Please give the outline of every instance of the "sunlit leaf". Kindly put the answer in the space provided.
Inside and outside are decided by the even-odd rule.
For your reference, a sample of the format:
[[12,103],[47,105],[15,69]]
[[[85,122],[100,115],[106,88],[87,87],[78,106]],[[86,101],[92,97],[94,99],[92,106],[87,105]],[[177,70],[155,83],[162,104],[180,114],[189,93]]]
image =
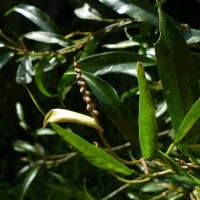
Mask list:
[[156,119],[155,112],[154,103],[152,98],[150,89],[147,81],[145,75],[143,68],[141,63],[138,63],[137,66],[138,81],[140,94],[139,97],[139,137],[142,154],[144,158],[148,159],[153,157],[157,151],[157,134],[158,132]]
[[110,49],[114,49],[119,48],[119,49],[123,48],[127,48],[135,46],[139,46],[140,44],[137,42],[130,40],[125,40],[127,41],[122,41],[117,43],[111,44],[103,44],[102,47],[105,47]]
[[102,128],[98,125],[94,118],[88,116],[83,114],[68,110],[64,109],[51,109],[46,115],[43,124],[44,129],[48,123],[52,123],[53,122],[57,123],[64,122],[69,122],[82,124],[93,128],[97,130],[98,131],[102,132]]
[[128,1],[124,0],[98,0],[101,2],[110,7],[118,13],[121,14],[126,14],[131,17],[134,18],[139,18],[149,22],[155,25],[158,25],[158,17],[156,7],[155,7],[151,4],[147,2],[139,0],[132,0]]
[[36,134],[40,136],[47,135],[55,135],[56,133],[53,129],[47,128],[43,128],[38,130],[37,129]]
[[14,53],[12,52],[8,52],[10,53],[1,54],[0,57],[0,70],[4,67],[2,66],[6,66],[5,65],[14,55]]
[[[192,107],[186,115],[182,121],[182,122],[178,130],[176,135],[175,142],[178,143],[184,139],[187,135],[190,139],[193,138],[199,138],[200,135],[199,130],[200,126],[199,122],[200,116],[200,98],[199,98]],[[197,123],[199,124],[198,129],[198,131],[190,132],[190,131]]]
[[75,9],[74,12],[79,18],[86,19],[95,20],[102,21],[102,17],[100,13],[89,5],[90,4],[84,3],[83,7]]
[[33,73],[32,66],[31,58],[28,56],[22,58],[17,70],[16,78],[16,82],[19,84],[27,84],[32,82],[32,77]]
[[28,19],[34,23],[43,30],[48,32],[59,33],[59,30],[55,23],[52,20],[47,14],[43,12],[39,9],[33,6],[23,4],[19,4],[21,5],[18,5],[8,11],[7,11],[5,15],[7,15],[13,12],[13,11],[17,12],[21,14]]
[[62,36],[54,33],[41,31],[33,31],[35,32],[30,32],[23,35],[24,38],[25,36],[25,38],[41,42],[48,43],[52,43],[61,45],[61,46],[65,47],[69,46],[70,42],[71,41],[67,40]]
[[19,198],[19,200],[23,200],[28,189],[31,183],[32,183],[39,171],[39,169],[42,167],[39,165],[37,165],[31,169],[25,178],[22,184],[21,188],[22,188]]
[[93,165],[107,171],[124,174],[125,175],[131,175],[133,171],[120,162],[115,159],[110,155],[98,147],[94,145],[91,144],[79,136],[67,130],[62,128],[55,124],[51,124],[55,131],[73,148],[88,161]]

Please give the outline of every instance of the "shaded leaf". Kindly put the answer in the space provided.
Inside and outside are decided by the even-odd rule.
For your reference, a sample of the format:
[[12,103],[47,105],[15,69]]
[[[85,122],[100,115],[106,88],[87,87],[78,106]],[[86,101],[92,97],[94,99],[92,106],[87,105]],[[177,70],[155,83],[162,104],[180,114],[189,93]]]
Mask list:
[[96,10],[90,7],[92,6],[88,5],[90,4],[84,3],[83,7],[75,9],[74,12],[79,18],[93,20],[102,21],[102,17],[100,13]]
[[85,180],[84,181],[83,186],[84,192],[84,196],[85,200],[95,200],[87,190]]
[[29,172],[25,178],[23,182],[21,188],[22,186],[21,194],[20,192],[19,200],[23,200],[26,193],[30,185],[35,178],[38,173],[41,166],[40,165],[36,165],[38,166],[33,167]]
[[30,32],[23,35],[24,38],[25,36],[25,38],[41,42],[47,43],[51,43],[58,44],[64,47],[65,47],[69,46],[70,42],[70,41],[65,39],[62,35],[55,34],[55,33],[40,31],[32,31],[34,32]]
[[160,159],[162,163],[166,164],[165,165],[166,170],[167,169],[171,169],[175,171],[177,173],[181,175],[187,176],[189,178],[195,183],[193,184],[196,184],[200,185],[200,179],[199,179],[196,177],[192,175],[177,164],[174,160],[174,159],[163,153],[162,151],[158,150],[156,154],[156,157]]
[[139,18],[149,22],[155,25],[158,25],[158,17],[156,7],[155,7],[151,4],[147,2],[139,0],[99,0],[101,2],[110,7],[118,13],[121,14],[126,14],[131,17],[134,18]]
[[16,82],[19,84],[27,84],[32,82],[32,74],[33,76],[32,65],[31,58],[28,56],[22,58],[17,70],[16,78]]
[[156,119],[155,112],[154,103],[152,98],[150,89],[147,81],[145,75],[143,68],[141,63],[138,63],[137,66],[138,81],[140,94],[139,97],[139,136],[140,144],[142,152],[142,156],[146,159],[152,158],[156,152],[157,150],[157,134],[158,132]]
[[177,131],[184,117],[191,107],[197,98],[198,94],[198,83],[196,78],[195,67],[189,50],[184,38],[182,34],[173,21],[159,8],[160,24],[160,37],[155,46],[156,54],[158,69],[163,88],[164,93],[171,118],[174,130]]
[[42,65],[43,65],[44,62],[40,62],[42,63],[38,63],[34,69],[35,73],[35,82],[40,92],[44,95],[48,97],[53,97],[54,95],[52,94],[47,90],[43,81],[44,70]]
[[88,73],[84,72],[83,75],[85,80],[100,103],[107,115],[115,125],[121,132],[127,140],[131,143],[133,148],[135,149],[137,153],[140,152],[138,136],[138,126],[136,121],[133,117],[129,111],[124,105],[125,104],[121,103],[117,93],[114,89],[113,87],[103,80],[99,78]]
[[13,11],[17,12],[21,14],[28,19],[34,23],[43,30],[48,32],[59,33],[59,30],[55,23],[52,20],[47,14],[43,12],[39,9],[33,6],[25,5],[26,4],[22,4],[18,5],[8,11],[7,11],[5,15],[7,15],[13,12]]
[[14,56],[14,53],[12,52],[7,52],[9,53],[1,54],[0,57],[0,71],[6,63]]
[[34,146],[29,143],[26,141],[20,140],[18,140],[14,142],[13,146],[14,150],[20,152],[24,152],[28,153],[29,152],[33,153],[37,152],[37,151]]
[[88,161],[93,165],[100,168],[101,169],[112,172],[119,173],[126,175],[131,175],[133,171],[120,162],[116,160],[111,156],[107,153],[101,149],[91,144],[79,136],[67,130],[62,128],[55,124],[51,124],[54,130],[73,148]]

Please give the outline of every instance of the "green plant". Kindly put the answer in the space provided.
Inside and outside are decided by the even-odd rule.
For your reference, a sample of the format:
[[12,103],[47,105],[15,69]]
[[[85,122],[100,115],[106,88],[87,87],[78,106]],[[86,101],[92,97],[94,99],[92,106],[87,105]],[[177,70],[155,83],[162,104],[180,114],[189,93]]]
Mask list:
[[[67,154],[61,155],[50,155],[45,152],[48,148],[39,143],[33,145],[25,141],[15,141],[14,146],[15,150],[27,153],[25,160],[29,163],[19,173],[27,172],[21,188],[20,199],[23,199],[26,192],[36,175],[42,177],[42,183],[50,190],[56,191],[58,200],[60,194],[69,199],[92,199],[96,198],[110,199],[124,189],[126,195],[138,199],[179,199],[198,198],[200,180],[198,171],[199,167],[199,107],[199,80],[198,67],[199,53],[195,53],[190,50],[188,44],[198,43],[200,36],[196,37],[198,30],[186,29],[165,13],[157,1],[159,17],[156,7],[151,4],[134,0],[129,4],[122,0],[117,0],[115,6],[108,0],[100,0],[120,14],[126,14],[131,18],[113,19],[104,18],[95,9],[90,9],[87,3],[82,9],[76,9],[75,13],[82,18],[97,20],[104,23],[104,28],[94,32],[73,32],[65,36],[61,34],[55,23],[42,11],[32,6],[24,5],[19,5],[8,11],[7,15],[15,11],[27,17],[32,16],[31,20],[42,30],[23,34],[17,43],[1,31],[1,46],[5,52],[0,58],[1,66],[5,65],[11,58],[16,57],[20,62],[17,72],[16,81],[21,84],[31,83],[33,76],[37,88],[45,97],[59,102],[59,109],[40,104],[28,85],[27,90],[36,106],[44,117],[43,129],[36,131],[37,136],[58,133],[70,148]],[[57,167],[78,154],[83,156],[90,164],[108,172],[111,176],[99,176],[99,179],[110,180],[116,183],[115,192],[103,198],[106,194],[102,192],[97,194],[84,182],[82,191],[76,186],[66,189],[67,181],[62,173],[53,172]],[[41,45],[39,51],[29,49],[24,42],[25,38],[39,42],[43,42],[48,44],[43,51]],[[105,39],[122,32],[127,39],[113,44],[104,44]],[[20,124],[27,130],[28,126],[23,116],[22,109],[18,103]],[[59,81],[57,87],[54,81],[52,92],[50,79],[56,75],[51,70],[54,70]],[[99,139],[93,145],[89,141],[97,131]],[[78,93],[78,87],[83,96],[83,101],[87,105],[76,105],[82,98]],[[135,25],[139,35],[131,33],[132,29],[130,25]],[[99,43],[108,50],[100,53]],[[112,148],[113,145],[120,145],[121,153],[114,152],[120,147]],[[149,54],[149,52],[154,50],[153,41],[155,45],[155,53]],[[59,71],[59,66],[64,66],[65,69]],[[51,128],[45,128],[49,122]],[[120,182],[125,184],[122,186],[117,186]],[[52,179],[45,175],[45,170]],[[159,27],[160,36],[156,33]],[[118,50],[127,47],[125,51]],[[82,129],[82,125],[89,126]],[[90,178],[86,174],[86,181]],[[79,83],[77,88],[74,83]],[[62,71],[62,77],[58,74]],[[69,100],[72,95],[73,101]],[[139,90],[139,101],[137,94]],[[89,110],[91,117],[87,114]],[[46,115],[46,110],[50,110]],[[76,169],[80,169],[80,164]],[[123,5],[126,9],[122,10]],[[94,166],[93,171],[97,170]]]

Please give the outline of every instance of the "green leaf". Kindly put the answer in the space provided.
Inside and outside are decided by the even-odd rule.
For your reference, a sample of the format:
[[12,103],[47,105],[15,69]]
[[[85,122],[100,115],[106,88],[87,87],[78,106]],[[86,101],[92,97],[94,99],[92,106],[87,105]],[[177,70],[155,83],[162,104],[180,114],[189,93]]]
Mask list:
[[85,180],[84,178],[83,188],[84,190],[84,199],[87,200],[95,200],[90,194],[87,190]]
[[121,14],[125,14],[133,18],[137,18],[142,19],[151,23],[155,25],[158,25],[158,17],[156,7],[155,7],[151,4],[147,2],[139,0],[128,0],[130,1],[124,0],[98,0],[101,2],[110,7],[118,13]]
[[13,12],[13,11],[17,12],[21,14],[28,19],[34,23],[43,30],[48,32],[59,33],[59,29],[58,28],[54,22],[47,14],[43,12],[39,9],[33,6],[25,5],[26,4],[22,4],[18,5],[8,11],[7,11],[5,15],[7,15]]
[[55,124],[51,124],[53,128],[63,139],[65,141],[81,155],[88,161],[93,165],[100,168],[101,169],[112,172],[119,173],[126,175],[130,175],[132,174],[132,170],[127,167],[123,164],[116,160],[111,156],[107,153],[101,149],[91,144],[79,136],[67,130],[62,128]]
[[16,78],[16,82],[19,84],[27,84],[32,82],[32,74],[33,76],[32,65],[31,58],[28,56],[26,56],[22,58],[17,70]]
[[13,52],[10,52],[0,55],[0,71],[2,69],[5,64],[6,66],[6,64],[14,55],[14,53]]
[[23,35],[24,38],[25,36],[25,38],[37,41],[46,43],[50,43],[59,44],[61,46],[65,47],[69,46],[70,42],[71,43],[70,41],[65,39],[62,35],[55,34],[55,33],[40,31],[32,31],[34,32],[30,32]]
[[155,154],[157,150],[157,134],[158,132],[156,119],[155,112],[154,103],[152,98],[150,89],[147,81],[145,75],[143,68],[141,63],[137,63],[137,69],[139,88],[140,93],[139,100],[139,136],[140,144],[142,152],[142,156],[146,159],[152,158]]
[[162,163],[164,163],[166,168],[169,169],[171,169],[175,171],[175,172],[188,177],[196,184],[200,185],[200,179],[199,179],[192,175],[184,169],[177,164],[173,159],[173,158],[170,157],[162,152],[163,151],[158,150],[156,154],[156,157],[160,159]]
[[[82,70],[85,71],[90,72],[96,75],[101,75],[109,73],[118,73],[116,72],[125,73],[131,75],[136,76],[136,70],[135,68],[138,61],[142,62],[144,67],[152,66],[156,64],[155,60],[135,53],[123,51],[112,51],[110,52],[102,53],[93,55],[78,61],[78,64],[80,64]],[[66,87],[73,83],[75,79],[74,80],[75,77],[71,71],[75,71],[73,65],[62,77],[58,86],[58,92],[61,96],[65,87]]]
[[140,152],[138,136],[138,126],[136,121],[133,117],[129,111],[124,105],[125,104],[121,103],[116,91],[115,91],[113,87],[103,80],[97,77],[85,72],[83,72],[83,76],[85,80],[100,103],[106,113],[111,120],[115,125],[121,132],[127,140],[131,143],[133,148],[135,149],[137,153]]
[[51,97],[56,96],[52,94],[48,91],[47,90],[43,81],[44,71],[43,64],[45,64],[45,62],[40,61],[42,62],[38,63],[34,69],[35,69],[35,82],[40,92],[44,95],[48,97]]
[[159,7],[160,25],[160,37],[155,46],[156,54],[158,69],[163,88],[164,93],[174,129],[176,133],[184,117],[191,107],[196,100],[199,95],[198,88],[198,82],[196,77],[195,66],[188,47],[182,34],[173,21],[170,17],[168,17]]
[[39,170],[41,166],[40,165],[36,165],[38,166],[33,167],[29,172],[25,178],[23,182],[21,188],[22,186],[21,194],[20,192],[19,200],[23,200],[26,193],[30,185],[35,178],[38,173]]
[[[188,144],[191,140],[196,140],[198,139],[200,135],[199,131],[200,125],[199,121],[200,117],[200,98],[199,98],[192,107],[186,115],[182,121],[182,122],[176,134],[175,143],[179,143],[183,140],[184,140],[183,142]],[[195,127],[196,131],[194,129]],[[185,139],[186,138],[188,139]]]

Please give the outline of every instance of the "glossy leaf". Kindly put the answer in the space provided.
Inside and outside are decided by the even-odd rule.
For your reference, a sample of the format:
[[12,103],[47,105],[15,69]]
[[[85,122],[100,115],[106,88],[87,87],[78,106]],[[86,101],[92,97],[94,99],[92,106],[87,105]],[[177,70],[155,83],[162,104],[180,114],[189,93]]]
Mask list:
[[91,74],[84,72],[83,75],[85,80],[100,103],[106,113],[110,119],[121,132],[127,140],[131,143],[133,148],[138,152],[140,152],[138,136],[138,126],[136,121],[133,117],[129,111],[124,105],[125,104],[121,103],[117,93],[114,89],[113,87],[103,80]]
[[196,77],[195,68],[194,63],[192,58],[188,47],[182,34],[171,18],[168,16],[159,8],[160,24],[160,37],[155,46],[156,54],[158,69],[163,88],[164,93],[171,118],[174,130],[177,131],[184,117],[191,107],[197,98],[198,94],[198,83]]
[[6,66],[6,64],[14,55],[14,53],[12,52],[8,52],[10,53],[1,54],[0,57],[0,71],[2,69],[5,64]]
[[[144,56],[142,56],[136,53],[121,51],[112,51],[110,52],[102,53],[93,55],[78,61],[78,64],[82,67],[80,68],[84,71],[90,72],[96,75],[101,75],[111,73],[118,73],[116,72],[125,73],[131,75],[136,76],[136,68],[135,68],[138,61],[142,62],[144,67],[152,66],[156,64],[155,60]],[[62,77],[58,86],[58,91],[60,95],[61,95],[65,87],[66,87],[73,83],[75,79],[74,80],[75,77],[71,71],[75,71],[73,65]],[[147,78],[150,79],[150,77]]]
[[115,49],[119,48],[119,49],[123,48],[127,48],[135,46],[139,46],[140,44],[140,43],[130,40],[125,40],[127,41],[122,41],[117,43],[111,44],[103,44],[102,47],[105,47],[111,49]]
[[59,30],[55,23],[52,20],[47,14],[43,12],[39,9],[33,6],[22,4],[16,6],[7,12],[6,11],[6,15],[7,15],[13,12],[13,11],[17,12],[21,14],[28,19],[34,23],[43,30],[48,32],[59,33]]
[[55,33],[40,31],[32,31],[34,32],[30,32],[23,35],[24,38],[25,36],[25,38],[37,41],[46,43],[50,43],[59,44],[61,46],[65,47],[69,46],[70,42],[70,41],[65,39],[62,35],[55,34]]
[[124,0],[98,0],[101,2],[110,7],[118,13],[121,14],[125,14],[133,18],[139,18],[149,22],[155,25],[158,25],[158,17],[156,8],[151,4],[147,2],[139,0],[128,0],[130,1]]
[[29,172],[25,178],[23,182],[21,188],[22,186],[21,194],[20,192],[19,200],[23,200],[26,193],[30,185],[35,178],[38,173],[41,166],[40,165],[36,165],[38,166],[33,167]]
[[137,66],[138,81],[140,94],[139,97],[139,136],[140,144],[142,152],[142,156],[146,159],[152,158],[155,154],[157,150],[157,134],[158,132],[156,119],[155,112],[154,103],[152,98],[150,89],[147,81],[145,75],[143,68],[141,63],[138,63]]
[[37,151],[35,147],[26,141],[20,140],[18,140],[14,142],[13,146],[14,150],[20,152],[24,152],[29,153],[27,152],[35,153]]
[[187,135],[187,133],[190,138],[190,139],[194,137],[195,138],[199,138],[199,130],[200,126],[198,126],[198,131],[193,132],[193,133],[189,131],[197,124],[197,121],[199,125],[200,113],[200,98],[199,98],[192,107],[186,115],[182,121],[182,122],[178,130],[176,135],[175,142],[178,143],[184,139]]
[[75,9],[74,12],[79,18],[93,20],[102,21],[102,17],[100,13],[96,10],[90,7],[92,6],[88,5],[90,4],[84,3],[83,7]]
[[184,35],[185,39],[188,44],[196,43],[200,42],[200,30],[190,29],[186,29],[188,30],[184,31]]
[[53,128],[63,139],[65,141],[81,155],[88,161],[93,165],[107,171],[124,174],[125,175],[131,175],[133,171],[120,162],[116,160],[110,155],[101,149],[91,144],[79,136],[67,130],[62,128],[55,124],[51,124]]
[[83,114],[68,110],[62,109],[51,109],[46,115],[43,124],[44,129],[48,123],[52,123],[53,122],[57,123],[62,122],[69,122],[82,124],[93,128],[97,130],[98,131],[102,132],[103,131],[102,129],[97,123],[94,118],[88,116]]
[[28,56],[22,58],[17,70],[16,78],[16,82],[19,84],[26,84],[31,83],[32,79],[33,72],[32,69],[32,65],[31,58]]

